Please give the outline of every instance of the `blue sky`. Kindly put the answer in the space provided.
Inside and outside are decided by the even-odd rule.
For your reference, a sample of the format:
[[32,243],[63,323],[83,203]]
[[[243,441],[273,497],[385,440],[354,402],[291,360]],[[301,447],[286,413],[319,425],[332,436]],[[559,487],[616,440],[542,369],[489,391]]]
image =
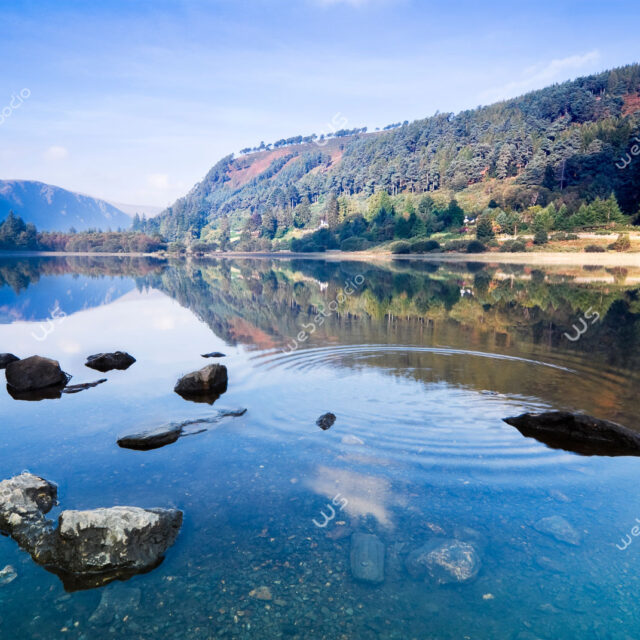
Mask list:
[[[563,80],[639,60],[640,4],[636,1],[438,2],[411,0],[191,0],[20,1],[2,2],[0,50],[0,109],[15,105],[0,125],[0,178],[35,179],[118,202],[164,206],[186,192],[220,157],[244,147],[299,134],[321,133],[338,113],[350,126],[377,126],[485,104]],[[22,103],[12,97],[25,88],[31,93]]]

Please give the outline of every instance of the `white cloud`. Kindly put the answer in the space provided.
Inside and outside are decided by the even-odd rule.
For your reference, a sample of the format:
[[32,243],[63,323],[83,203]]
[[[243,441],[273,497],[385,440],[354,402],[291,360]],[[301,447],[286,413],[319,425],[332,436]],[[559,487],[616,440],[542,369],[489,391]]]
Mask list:
[[548,85],[560,80],[566,80],[570,72],[582,69],[600,59],[600,53],[597,49],[581,55],[574,55],[559,59],[555,59],[545,64],[535,65],[524,70],[522,78],[508,83],[500,87],[494,87],[482,92],[479,98],[484,102],[490,102],[516,96]]
[[166,190],[170,188],[169,180],[169,176],[166,174],[157,173],[153,174],[149,174],[147,177],[147,182],[149,186],[155,189],[160,190]]
[[53,161],[57,161],[65,159],[70,155],[68,149],[62,146],[51,146],[45,151],[43,155],[46,160]]

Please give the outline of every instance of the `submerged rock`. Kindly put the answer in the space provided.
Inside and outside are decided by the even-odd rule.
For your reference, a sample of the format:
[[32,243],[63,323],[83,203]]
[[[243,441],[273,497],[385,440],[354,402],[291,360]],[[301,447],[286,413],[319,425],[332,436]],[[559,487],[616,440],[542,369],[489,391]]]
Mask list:
[[205,367],[197,371],[192,372],[179,379],[174,388],[175,392],[184,397],[189,398],[203,397],[208,399],[212,398],[211,403],[220,395],[226,391],[228,382],[227,368],[223,365],[213,364]]
[[527,413],[514,417],[505,418],[504,422],[516,427],[524,436],[534,438],[551,448],[566,450],[583,455],[622,456],[640,456],[640,434],[616,423],[586,415],[560,411],[551,411],[538,414]]
[[13,566],[7,564],[0,572],[0,587],[5,586],[9,584],[15,580],[19,576]]
[[2,353],[0,356],[0,369],[5,369],[7,365],[11,363],[19,360],[19,358],[13,354],[9,353]]
[[336,420],[336,416],[332,413],[329,412],[322,415],[316,421],[317,426],[324,430],[328,430],[334,424]]
[[163,427],[128,435],[118,439],[117,443],[120,447],[125,448],[144,451],[159,448],[175,442],[182,436],[183,425],[172,425],[170,424]]
[[579,546],[582,540],[581,534],[563,517],[556,515],[544,518],[535,523],[534,528],[539,532],[550,536],[559,541],[575,546]]
[[439,584],[460,583],[472,581],[478,574],[481,567],[481,560],[476,547],[472,543],[454,539],[434,539],[410,553],[407,557],[405,565],[409,573],[415,578],[429,577]]
[[107,381],[107,379],[100,379],[96,381],[88,383],[84,383],[73,385],[67,385],[63,390],[62,388],[62,393],[67,394],[74,394],[87,389],[95,387]]
[[384,582],[384,567],[385,549],[384,545],[376,535],[357,532],[352,535],[350,558],[351,569],[353,577],[357,580],[376,584]]
[[226,357],[226,354],[219,352],[209,352],[211,353],[201,354],[201,357],[206,358],[217,358]]
[[19,476],[0,482],[0,529],[10,535],[38,563],[61,578],[66,589],[73,590],[101,586],[117,579],[127,579],[133,575],[151,570],[161,562],[166,551],[175,541],[182,525],[182,512],[174,509],[145,509],[137,507],[118,507],[81,511],[64,511],[59,515],[57,528],[45,516],[56,503],[57,491],[56,485],[29,473],[24,473]]
[[227,417],[239,417],[245,414],[248,409],[244,408],[235,410],[221,410],[216,415],[204,418],[189,420],[179,423],[172,423],[157,428],[123,436],[116,442],[120,447],[125,448],[144,451],[159,448],[175,442],[182,436],[193,435],[203,432],[207,430],[207,426],[193,430],[185,431],[185,427],[196,425],[209,425],[214,424]]
[[21,360],[17,360],[9,363],[6,367],[6,376],[8,387],[17,392],[27,392],[51,388],[61,388],[65,386],[71,377],[60,369],[59,361],[39,356],[32,356]]
[[365,444],[363,440],[356,436],[351,434],[346,434],[348,435],[343,436],[341,440],[342,444],[353,445],[363,445]]
[[98,626],[105,626],[117,619],[121,620],[127,616],[136,612],[140,605],[141,595],[141,589],[118,585],[113,585],[102,590],[100,602],[97,608],[89,618],[89,623]]
[[117,351],[112,353],[102,353],[88,356],[85,366],[104,373],[113,370],[127,370],[132,364],[136,362],[136,358],[125,352]]

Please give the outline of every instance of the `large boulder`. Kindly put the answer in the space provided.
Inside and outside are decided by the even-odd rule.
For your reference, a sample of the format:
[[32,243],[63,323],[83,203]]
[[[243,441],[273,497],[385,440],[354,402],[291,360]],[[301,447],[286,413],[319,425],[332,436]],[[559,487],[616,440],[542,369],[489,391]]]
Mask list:
[[56,485],[26,472],[19,476],[0,482],[0,530],[10,535],[37,562],[59,576],[68,590],[85,589],[103,585],[117,579],[127,579],[133,575],[151,570],[161,562],[166,551],[175,542],[182,523],[182,512],[174,509],[147,509],[126,506],[83,511],[63,511],[58,518],[58,527],[44,515],[56,504],[57,490]]
[[137,507],[118,506],[85,511],[64,511],[59,515],[55,553],[57,566],[72,574],[101,574],[125,569],[140,571],[154,567],[176,539],[182,524],[182,512],[175,509],[145,509]]
[[504,422],[516,427],[524,436],[534,438],[552,448],[565,450],[584,455],[621,456],[640,456],[640,433],[616,423],[586,415],[562,411],[551,411],[537,414],[527,413],[514,417],[505,418]]
[[6,377],[8,386],[18,392],[26,392],[50,388],[63,388],[71,377],[60,369],[59,361],[39,356],[32,356],[27,358],[11,362],[6,366]]
[[227,368],[223,365],[217,364],[213,364],[204,367],[197,371],[192,372],[180,378],[174,388],[175,392],[185,397],[189,397],[206,396],[204,397],[218,396],[226,391],[228,382]]
[[104,373],[113,370],[127,370],[132,364],[136,362],[136,358],[125,352],[117,351],[112,353],[101,353],[88,356],[85,366]]
[[0,353],[0,369],[5,369],[8,364],[19,360],[19,358],[13,354],[9,353]]

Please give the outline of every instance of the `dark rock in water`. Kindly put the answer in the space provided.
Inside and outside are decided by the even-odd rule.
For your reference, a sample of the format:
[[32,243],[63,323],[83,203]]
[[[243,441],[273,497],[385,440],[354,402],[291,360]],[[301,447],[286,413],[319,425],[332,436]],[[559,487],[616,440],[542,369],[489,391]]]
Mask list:
[[579,546],[582,540],[581,534],[563,517],[556,515],[544,518],[535,523],[534,528],[541,533],[549,535],[559,541],[575,546]]
[[209,352],[211,353],[201,354],[202,357],[207,358],[217,358],[226,357],[226,354],[219,352]]
[[414,578],[430,577],[440,584],[459,583],[471,581],[478,575],[481,565],[481,561],[477,549],[472,543],[459,540],[439,539],[431,540],[421,547],[408,554],[405,564],[408,571]]
[[32,356],[25,359],[11,362],[6,366],[6,377],[8,386],[17,392],[29,392],[54,387],[65,387],[71,376],[62,371],[57,361],[39,356]]
[[125,448],[144,451],[159,448],[175,442],[179,439],[183,430],[183,425],[168,425],[159,428],[134,434],[128,435],[118,439],[117,443],[121,448]]
[[62,397],[62,394],[65,387],[61,385],[30,391],[18,391],[7,384],[7,391],[12,398],[16,400],[27,401],[40,401],[48,399],[58,399]]
[[332,413],[326,413],[319,417],[316,422],[317,426],[324,430],[328,430],[334,424],[336,420],[336,416]]
[[201,398],[207,402],[213,403],[220,395],[226,391],[228,382],[227,368],[223,365],[213,364],[205,367],[197,371],[192,372],[180,378],[174,388],[175,392],[188,399],[194,399]]
[[350,558],[351,569],[353,577],[357,580],[372,583],[380,583],[384,581],[384,566],[385,550],[384,545],[377,536],[370,534],[366,534],[359,532],[352,534]]
[[245,414],[248,409],[244,408],[235,410],[221,410],[216,415],[204,418],[190,420],[179,423],[172,423],[155,429],[143,431],[121,437],[117,442],[120,447],[125,448],[144,451],[159,448],[175,442],[181,437],[201,433],[207,430],[207,426],[195,430],[185,431],[186,427],[194,425],[207,425],[214,424],[227,417],[239,417]]
[[67,394],[74,394],[87,389],[95,387],[107,381],[107,379],[101,379],[94,382],[88,383],[84,383],[73,385],[67,385],[63,390],[62,388],[62,393]]
[[166,551],[175,541],[182,525],[182,512],[174,509],[144,509],[137,507],[117,507],[87,511],[64,511],[59,515],[57,528],[44,516],[57,501],[57,486],[27,472],[19,476],[0,482],[0,530],[9,534],[38,563],[61,578],[66,589],[71,590],[90,588],[104,585],[116,579],[127,579],[133,575],[151,570],[161,562]]
[[560,411],[552,411],[538,414],[525,413],[519,416],[506,418],[505,422],[517,428],[524,436],[534,438],[551,448],[567,450],[581,455],[622,456],[640,456],[640,434],[616,423],[595,418],[591,416]]
[[10,353],[2,353],[0,356],[0,369],[5,369],[8,364],[12,362],[18,361],[19,359],[18,357]]
[[102,353],[88,356],[85,366],[104,373],[113,370],[127,370],[132,364],[136,362],[136,359],[126,352],[117,351],[112,353]]

